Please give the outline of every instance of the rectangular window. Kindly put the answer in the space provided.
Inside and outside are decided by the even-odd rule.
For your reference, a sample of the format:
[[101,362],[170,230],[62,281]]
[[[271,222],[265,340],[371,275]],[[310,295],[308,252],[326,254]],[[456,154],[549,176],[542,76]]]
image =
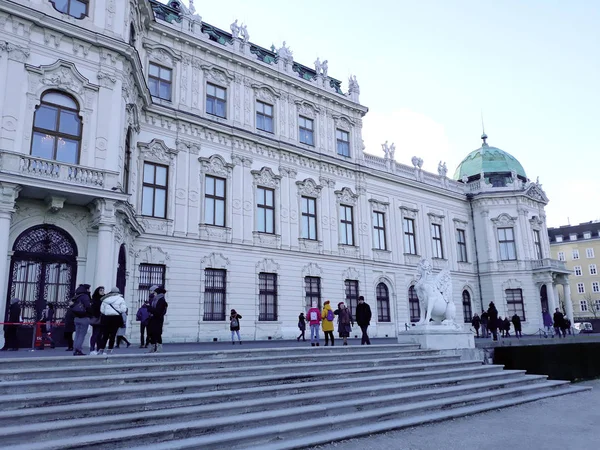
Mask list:
[[262,187],[257,187],[257,231],[265,233],[275,234],[274,200],[275,190]]
[[302,116],[299,116],[299,142],[313,146],[314,146],[314,124],[313,120],[306,118]]
[[565,254],[564,252],[558,252],[557,256],[559,261],[566,261]]
[[305,239],[317,240],[317,226],[316,199],[309,197],[301,197],[302,207],[302,238]]
[[575,276],[582,276],[582,270],[581,266],[575,266],[574,269]]
[[592,292],[594,293],[596,293],[600,292],[600,283],[598,282],[592,282]]
[[385,222],[385,218],[384,213],[375,211],[372,218],[373,220],[373,249],[383,250],[387,249],[386,243]]
[[226,222],[225,221],[226,181],[225,179],[215,177],[207,175],[205,179],[205,223],[211,225],[220,226],[224,227]]
[[142,194],[142,215],[159,218],[166,218],[167,200],[168,172],[168,167],[154,163],[144,162],[144,166]]
[[345,280],[345,302],[347,307],[350,308],[350,312],[355,320],[355,313],[358,302],[359,293],[358,289],[359,285],[357,280]]
[[222,118],[226,118],[226,89],[220,87],[207,82],[206,105],[206,110],[207,114],[214,115]]
[[340,219],[340,240],[341,244],[350,245],[354,245],[353,213],[353,207],[345,205],[339,205]]
[[512,317],[515,313],[519,316],[522,321],[526,320],[525,316],[523,298],[521,289],[508,289],[505,291],[507,299],[507,307],[508,317]]
[[556,235],[555,240],[557,243],[563,242],[563,237],[561,236],[557,236]]
[[139,265],[139,274],[140,272],[138,288],[138,309],[148,299],[150,287],[156,285],[164,287],[165,285],[165,280],[166,266],[158,264],[149,264],[143,263]]
[[416,243],[415,226],[415,222],[413,219],[405,218],[403,220],[404,244],[404,252],[408,254],[417,255]]
[[580,311],[583,312],[587,312],[588,310],[588,305],[587,300],[580,300]]
[[597,268],[596,264],[590,264],[589,267],[589,271],[590,275],[597,275]]
[[226,270],[218,269],[205,269],[204,309],[203,321],[225,321],[226,315]]
[[172,70],[150,62],[149,67],[149,71],[148,82],[151,95],[154,97],[169,101],[171,101],[172,81]]
[[458,258],[458,262],[468,262],[467,252],[466,235],[465,230],[457,229],[457,242]]
[[583,235],[584,239],[591,239],[591,237],[592,233],[590,232],[584,232]]
[[576,241],[577,239],[577,234],[575,233],[573,233],[569,235],[570,240],[572,241]]
[[585,293],[585,287],[584,283],[577,283],[577,287],[578,293],[582,294]]
[[307,276],[304,278],[305,290],[305,309],[307,310],[312,307],[313,302],[317,304],[319,309],[321,309],[321,281],[320,277],[315,277]]
[[586,251],[586,257],[589,258],[594,258],[594,249],[592,248],[587,248]]
[[130,176],[131,168],[130,170],[131,162],[131,130],[128,130],[126,134],[125,145],[125,150],[123,166],[123,189],[126,194],[130,194],[130,185],[129,187]]
[[433,257],[443,259],[444,257],[442,239],[441,229],[441,225],[437,224],[431,224],[431,229],[433,249]]
[[514,232],[513,228],[498,228],[498,237],[500,248],[500,259],[504,261],[511,260],[516,260],[516,250],[514,236]]
[[336,133],[337,151],[338,155],[346,157],[350,157],[349,133],[342,130],[336,129]]
[[277,274],[271,273],[259,273],[259,321],[277,321]]
[[542,247],[541,244],[540,237],[540,233],[538,230],[534,230],[533,235],[534,233],[534,242],[536,253],[536,258],[539,260],[543,259]]
[[572,259],[574,260],[578,260],[580,258],[579,251],[578,249],[573,249],[572,252]]
[[256,105],[256,127],[257,129],[271,133],[274,133],[274,123],[273,106],[262,102],[257,100]]

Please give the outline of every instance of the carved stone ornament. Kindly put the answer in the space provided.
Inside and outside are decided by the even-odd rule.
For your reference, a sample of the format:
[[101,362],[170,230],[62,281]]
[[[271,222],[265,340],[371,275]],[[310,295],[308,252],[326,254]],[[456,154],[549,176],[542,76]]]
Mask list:
[[497,226],[514,226],[518,218],[519,217],[513,217],[506,213],[501,213],[498,217],[494,218],[491,219],[493,223]]
[[148,246],[143,249],[137,251],[134,255],[138,263],[162,264],[164,265],[170,260],[170,256],[158,246]]
[[431,224],[438,224],[438,225],[443,223],[445,216],[443,215],[438,214],[430,212],[428,214],[429,219]]
[[316,116],[319,111],[319,109],[315,106],[305,101],[296,101],[297,108],[298,112],[299,115],[313,119],[317,117]]
[[356,205],[358,197],[358,195],[354,193],[350,188],[344,187],[343,189],[334,192],[336,196],[338,203],[343,203],[349,205]]
[[80,102],[84,100],[84,92],[86,89],[94,91],[99,91],[99,86],[93,84],[77,70],[75,63],[59,60],[50,65],[36,67],[29,65],[25,65],[30,77],[30,84],[29,88],[31,93],[38,95],[44,90],[49,87],[60,89],[77,95]]
[[543,218],[537,216],[533,216],[529,221],[531,225],[534,229],[538,229],[542,228],[544,223],[545,217]]
[[280,267],[273,259],[265,258],[257,263],[256,265],[256,269],[257,273],[277,273]]
[[267,167],[264,167],[260,170],[255,170],[251,171],[256,185],[274,188],[278,187],[282,177],[273,173],[271,169]]
[[224,69],[211,65],[203,64],[200,66],[203,71],[206,78],[219,84],[227,85],[234,80],[234,75],[228,71]]
[[516,279],[512,278],[507,280],[502,283],[502,291],[504,292],[508,289],[518,289],[522,288],[522,282]]
[[309,178],[302,181],[297,181],[296,184],[298,187],[298,192],[300,196],[316,197],[317,198],[319,197],[323,186],[318,185],[313,179]]
[[525,195],[534,200],[546,204],[550,201],[542,189],[535,183],[531,183],[525,192]]
[[228,163],[219,155],[213,155],[208,158],[202,157],[198,159],[201,164],[202,172],[213,175],[228,177],[231,175],[233,164]]
[[143,46],[147,51],[148,55],[151,60],[157,61],[169,67],[174,65],[176,61],[182,60],[181,55],[180,55],[167,46],[157,45],[146,43],[144,43]]
[[303,267],[302,272],[302,276],[304,277],[309,276],[314,277],[318,277],[322,276],[323,272],[323,271],[318,264],[314,263],[310,263]]
[[369,202],[373,211],[383,211],[383,212],[387,211],[389,206],[389,202],[385,202],[375,199],[369,199]]
[[8,54],[8,59],[23,63],[29,58],[30,53],[30,49],[28,47],[20,46],[9,42],[0,42],[0,51],[6,51]]
[[351,120],[348,118],[344,116],[333,116],[334,121],[335,125],[336,128],[342,130],[349,132],[350,131],[353,124]]
[[350,267],[344,271],[342,275],[342,280],[358,280],[359,278],[359,273],[354,267]]
[[97,77],[101,86],[104,87],[112,89],[114,86],[117,80],[116,76],[112,74],[105,72],[101,71],[97,73]]
[[250,158],[244,155],[236,154],[232,153],[231,157],[232,161],[232,164],[235,166],[240,165],[244,167],[251,167],[253,162],[252,158]]
[[469,222],[466,220],[465,220],[458,218],[454,218],[452,219],[455,224],[455,226],[460,227],[467,227]]
[[127,118],[127,122],[128,126],[132,127],[136,132],[140,132],[139,109],[135,103],[130,103],[126,105]]
[[225,269],[229,266],[230,262],[226,257],[224,257],[222,253],[213,252],[205,257],[201,260],[201,265],[202,269],[208,268],[221,269]]
[[409,207],[402,206],[400,208],[402,215],[403,218],[416,219],[419,211],[418,209],[409,208]]
[[179,150],[170,148],[165,144],[165,142],[159,139],[154,139],[149,143],[138,143],[138,147],[140,150],[140,156],[144,159],[150,159],[156,162],[165,163],[170,164],[178,154]]
[[283,166],[279,166],[279,172],[285,177],[292,178],[290,179],[295,179],[297,175],[297,171],[295,168]]
[[274,104],[277,98],[280,97],[280,94],[268,85],[258,84],[252,84],[251,86],[255,91],[256,100],[260,100],[272,104]]
[[180,151],[188,152],[189,153],[193,155],[198,155],[200,152],[200,144],[194,142],[181,139],[177,139],[176,142],[176,148]]

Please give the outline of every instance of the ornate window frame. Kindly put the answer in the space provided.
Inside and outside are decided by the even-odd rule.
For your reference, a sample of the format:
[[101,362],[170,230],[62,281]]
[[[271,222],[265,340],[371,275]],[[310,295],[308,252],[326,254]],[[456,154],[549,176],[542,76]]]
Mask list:
[[[203,105],[201,109],[203,116],[207,119],[223,123],[229,123],[234,115],[232,110],[233,106],[233,93],[232,84],[234,80],[234,75],[227,70],[221,67],[210,64],[201,64],[200,67],[204,75],[204,78],[202,82],[203,89],[203,93],[200,94],[203,101]],[[207,113],[207,89],[209,83],[225,90],[226,112],[226,118]]]
[[[420,246],[418,240],[419,218],[419,209],[412,208],[407,206],[400,206],[401,218],[402,242],[402,250],[405,257],[408,263],[416,265],[420,259]],[[410,253],[405,246],[404,219],[410,219],[413,221],[414,229],[413,228],[414,235],[415,253]]]
[[[213,252],[201,259],[200,267],[201,271],[200,276],[200,292],[199,313],[199,323],[228,323],[227,316],[229,294],[231,294],[231,277],[229,272],[230,262],[222,253]],[[226,270],[225,281],[225,299],[224,303],[225,319],[224,321],[204,321],[205,297],[204,299],[206,281],[205,270],[208,269]]]
[[[267,246],[275,248],[279,248],[281,243],[281,190],[280,188],[282,176],[275,174],[271,168],[265,166],[258,170],[253,170],[250,172],[253,177],[253,201],[254,221],[253,232],[254,244]],[[270,233],[258,231],[258,216],[257,212],[258,206],[258,199],[257,192],[259,187],[270,189],[274,190],[274,232]]]
[[391,240],[392,233],[391,233],[389,213],[389,202],[386,202],[372,198],[368,200],[370,206],[371,238],[371,243],[374,244],[374,235],[375,231],[373,221],[373,216],[375,212],[382,213],[384,217],[384,226],[385,248],[381,249],[372,245],[373,252],[379,257],[388,260],[385,256],[391,254],[392,245]]
[[[209,157],[198,157],[201,166],[200,183],[200,192],[199,196],[202,200],[200,206],[200,219],[199,228],[200,238],[222,242],[231,242],[232,236],[232,231],[231,227],[232,221],[232,204],[231,200],[233,196],[232,184],[233,164],[226,162],[223,157],[217,154],[214,154]],[[211,225],[205,223],[205,202],[206,180],[207,175],[226,179],[226,187],[225,222],[225,227]]]
[[[346,254],[354,248],[357,257],[359,245],[357,237],[359,236],[358,230],[360,214],[358,208],[358,201],[359,195],[354,193],[350,187],[344,187],[340,190],[334,191],[336,198],[336,209],[338,232],[338,249],[342,254]],[[353,216],[352,220],[353,244],[345,244],[341,242],[340,227],[341,224],[340,209],[341,205],[351,207]]]
[[[457,252],[456,259],[458,264],[470,264],[469,257],[471,253],[469,250],[469,235],[470,237],[469,228],[469,222],[458,218],[453,218],[454,228],[454,236],[456,244],[456,248]],[[463,231],[465,239],[465,246],[466,260],[461,262],[460,258],[460,246],[458,237],[458,233],[459,229]]]
[[[298,232],[300,248],[309,248],[315,251],[319,251],[322,250],[322,243],[323,231],[322,224],[319,218],[322,211],[322,207],[321,194],[323,186],[319,184],[312,178],[308,178],[301,181],[296,181],[297,191],[297,199],[299,215],[298,226]],[[302,237],[302,197],[314,198],[316,206],[316,240]]]
[[144,43],[143,47],[146,51],[146,80],[148,79],[149,73],[150,63],[166,68],[171,70],[171,96],[170,100],[163,99],[159,97],[152,97],[153,101],[162,104],[163,102],[169,105],[176,104],[179,100],[177,96],[178,86],[178,64],[182,59],[181,55],[175,52],[169,47],[159,44]]
[[[257,262],[255,269],[256,274],[255,277],[255,311],[256,323],[265,324],[277,325],[281,324],[281,291],[279,288],[281,284],[280,265],[275,262],[274,259],[269,258],[265,258]],[[272,274],[276,274],[276,296],[275,300],[276,310],[276,318],[273,320],[260,320],[260,273]]]
[[[319,134],[317,129],[319,120],[318,121],[318,117],[321,112],[320,108],[313,104],[305,100],[296,100],[295,103],[297,107],[297,114],[296,112],[297,120],[297,126],[296,131],[298,134],[298,144],[307,148],[317,148],[320,144],[318,137]],[[301,142],[299,128],[300,130],[299,117],[304,117],[308,119],[312,120],[313,126],[312,132],[313,134],[313,144],[308,144]]]
[[[396,305],[396,294],[393,281],[389,276],[385,275],[381,275],[375,279],[373,286],[373,291],[375,295],[375,303],[377,311],[377,323],[389,324],[394,322],[394,305]],[[377,288],[380,284],[384,284],[388,291],[388,304],[389,320],[385,321],[379,320],[380,315],[379,305],[377,301]]]
[[[278,131],[277,124],[277,110],[279,106],[279,100],[281,96],[275,89],[268,85],[260,83],[255,83],[250,85],[254,92],[254,129],[257,133],[262,134],[264,133],[267,136],[271,136],[276,135]],[[258,101],[272,106],[273,110],[273,131],[271,132],[257,128],[256,118],[257,114],[256,107]]]
[[[518,217],[513,217],[506,213],[502,213],[495,218],[490,219],[493,223],[495,243],[496,243],[497,261],[509,262],[512,261],[518,261],[519,257],[519,254],[517,246],[517,234],[516,232]],[[500,237],[498,233],[499,229],[503,228],[512,228],[513,238],[513,242],[515,253],[515,259],[501,260],[501,254]]]
[[[432,259],[443,260],[447,260],[447,253],[445,248],[444,227],[444,222],[445,216],[437,213],[429,212],[428,214],[429,222],[430,244],[431,242]],[[435,238],[433,231],[434,226],[438,226],[440,234],[439,239]],[[441,249],[441,255],[436,255],[436,241],[439,240]]]

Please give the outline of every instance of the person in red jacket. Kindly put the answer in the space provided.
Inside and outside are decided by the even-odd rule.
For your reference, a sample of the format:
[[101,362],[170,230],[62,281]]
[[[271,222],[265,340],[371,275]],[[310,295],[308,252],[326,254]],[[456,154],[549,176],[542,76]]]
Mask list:
[[319,332],[321,317],[321,313],[316,302],[313,302],[311,307],[308,311],[306,316],[310,326],[311,332],[311,346],[319,346],[319,338],[320,340]]

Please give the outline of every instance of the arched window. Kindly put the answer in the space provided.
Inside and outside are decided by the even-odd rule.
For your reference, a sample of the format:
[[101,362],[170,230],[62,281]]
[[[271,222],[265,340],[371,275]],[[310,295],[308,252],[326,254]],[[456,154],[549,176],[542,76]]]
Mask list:
[[420,308],[419,299],[416,293],[414,286],[410,286],[408,294],[409,299],[410,321],[414,323],[420,321]]
[[130,189],[129,185],[130,181],[131,159],[131,139],[132,131],[130,127],[127,131],[125,142],[125,149],[123,171],[123,191],[128,194],[130,193]]
[[42,95],[40,106],[36,110],[34,116],[33,134],[31,148],[31,155],[37,157],[75,164],[79,164],[82,130],[82,123],[79,113],[79,107],[77,103],[72,97],[57,91],[49,91]]
[[67,14],[72,17],[76,19],[81,19],[88,15],[89,0],[50,0],[56,10],[62,13]]
[[129,43],[131,46],[135,46],[136,42],[136,31],[134,26],[132,22],[130,25],[129,42]]
[[390,316],[389,293],[387,286],[383,283],[379,283],[376,288],[376,294],[378,314],[378,322],[391,322]]
[[465,323],[471,323],[472,319],[472,311],[471,298],[469,293],[467,290],[463,290],[462,295],[463,314]]

